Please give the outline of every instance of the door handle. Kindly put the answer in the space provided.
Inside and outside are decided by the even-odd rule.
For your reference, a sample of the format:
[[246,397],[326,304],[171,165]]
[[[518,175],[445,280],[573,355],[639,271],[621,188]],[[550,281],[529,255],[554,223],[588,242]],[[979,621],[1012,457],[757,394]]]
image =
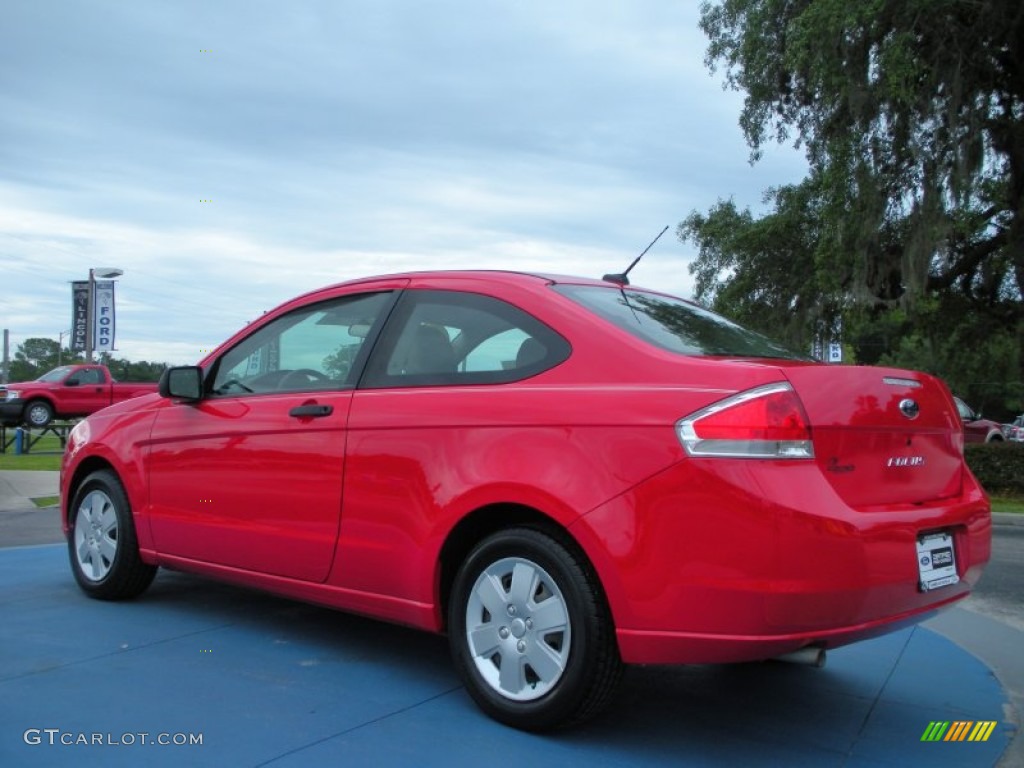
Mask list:
[[329,405],[311,404],[306,404],[294,407],[289,412],[290,416],[298,418],[321,418],[330,415],[333,411],[333,406]]

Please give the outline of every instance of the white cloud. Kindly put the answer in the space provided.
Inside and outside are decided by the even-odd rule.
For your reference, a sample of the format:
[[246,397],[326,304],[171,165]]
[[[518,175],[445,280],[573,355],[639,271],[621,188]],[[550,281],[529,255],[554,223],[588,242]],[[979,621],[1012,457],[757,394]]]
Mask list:
[[[704,70],[696,4],[643,0],[627,3],[446,1],[422,5],[386,0],[126,3],[96,0],[38,0],[4,9],[8,39],[0,51],[0,225],[0,327],[10,328],[16,344],[31,336],[56,337],[70,322],[69,281],[86,278],[90,266],[118,266],[126,271],[118,287],[120,353],[135,359],[189,362],[264,311],[298,293],[347,278],[412,269],[471,267],[598,275],[623,269],[660,229],[726,196],[757,207],[764,187],[799,179],[804,163],[790,150],[778,150],[752,170],[736,121],[741,102]],[[685,294],[693,287],[685,266],[692,252],[669,232],[633,273],[634,281]]]

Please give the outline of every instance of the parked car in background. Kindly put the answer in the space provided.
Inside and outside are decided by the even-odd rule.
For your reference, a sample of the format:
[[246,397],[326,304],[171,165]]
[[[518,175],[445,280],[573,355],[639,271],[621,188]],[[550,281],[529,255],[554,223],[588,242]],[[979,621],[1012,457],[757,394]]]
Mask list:
[[1006,440],[1013,442],[1024,442],[1024,415],[1020,415],[1011,423],[1002,425],[1002,431]]
[[956,405],[963,426],[965,441],[971,443],[1000,442],[1005,440],[1001,424],[997,422],[983,418],[980,413],[975,413],[960,397],[954,397]]
[[106,366],[97,364],[59,366],[31,382],[8,383],[0,399],[0,423],[14,426],[23,422],[31,427],[44,427],[54,420],[86,416],[114,403],[157,391],[157,382],[124,383],[115,381]]
[[581,722],[607,705],[625,664],[733,663],[789,655],[820,663],[825,650],[905,627],[967,597],[990,557],[991,519],[988,499],[965,464],[957,407],[944,383],[928,374],[896,369],[820,364],[680,298],[607,281],[501,272],[432,272],[361,279],[308,293],[258,318],[194,366],[168,368],[157,393],[114,405],[78,423],[69,436],[61,473],[62,516],[72,574],[85,594],[102,599],[128,599],[145,591],[162,565],[446,634],[455,666],[470,695],[490,716],[517,728],[540,730]]

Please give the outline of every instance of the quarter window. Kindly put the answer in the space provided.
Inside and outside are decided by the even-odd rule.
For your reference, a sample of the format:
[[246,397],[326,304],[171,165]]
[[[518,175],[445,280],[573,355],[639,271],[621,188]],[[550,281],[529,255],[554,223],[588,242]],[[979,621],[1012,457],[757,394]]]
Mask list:
[[409,290],[404,294],[368,367],[362,386],[375,387],[505,383],[530,377],[561,363],[569,356],[569,343],[555,331],[527,313],[502,300],[478,294],[448,291]]

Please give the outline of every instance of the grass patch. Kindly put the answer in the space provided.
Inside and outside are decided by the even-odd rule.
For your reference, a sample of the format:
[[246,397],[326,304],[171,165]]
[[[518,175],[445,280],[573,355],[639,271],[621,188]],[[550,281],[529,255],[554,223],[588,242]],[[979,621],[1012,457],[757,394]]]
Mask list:
[[12,453],[0,454],[0,470],[59,470],[62,456],[51,454],[30,454],[16,455]]
[[991,496],[990,499],[993,512],[1002,513],[1009,513],[1024,514],[1024,498],[1007,496]]
[[[31,448],[31,454],[40,454],[51,453],[62,454],[64,449],[59,438],[52,434],[48,433],[35,440]],[[8,453],[13,453],[14,448],[13,444],[8,447]]]
[[15,454],[15,446],[11,437],[14,430],[7,430],[6,434],[9,443],[6,447],[6,451],[0,454],[0,470],[58,470],[60,466],[63,450],[60,440],[57,436],[51,433],[46,434],[34,441],[30,453]]
[[32,498],[31,501],[39,508],[51,507],[59,505],[60,496],[48,496],[44,497]]

